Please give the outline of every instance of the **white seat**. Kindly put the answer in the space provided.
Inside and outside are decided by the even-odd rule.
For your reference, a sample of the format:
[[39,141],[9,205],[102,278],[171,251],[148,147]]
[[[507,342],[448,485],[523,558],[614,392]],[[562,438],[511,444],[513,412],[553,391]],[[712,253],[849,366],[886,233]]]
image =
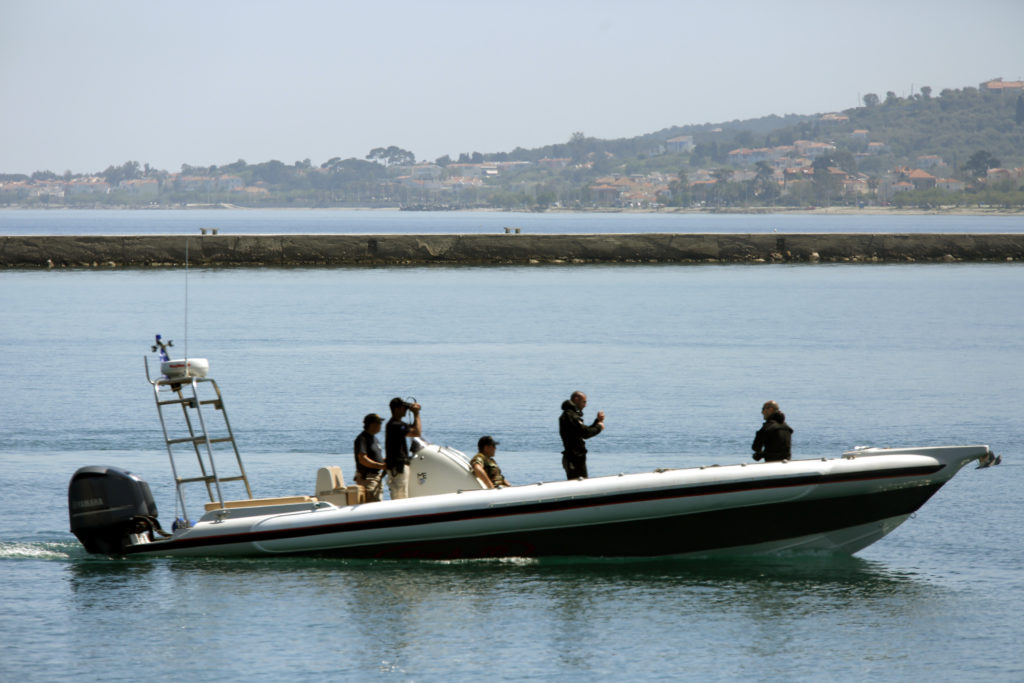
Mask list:
[[363,486],[346,486],[340,466],[327,466],[318,468],[316,484],[316,498],[340,506],[355,504],[363,502],[364,498]]

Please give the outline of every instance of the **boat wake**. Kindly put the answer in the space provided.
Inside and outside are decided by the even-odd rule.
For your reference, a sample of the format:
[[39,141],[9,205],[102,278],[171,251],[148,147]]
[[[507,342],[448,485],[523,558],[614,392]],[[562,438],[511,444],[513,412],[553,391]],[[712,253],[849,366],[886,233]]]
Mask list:
[[20,559],[35,560],[73,560],[86,558],[88,555],[78,542],[70,541],[44,542],[34,541],[16,542],[0,541],[0,560],[16,560]]

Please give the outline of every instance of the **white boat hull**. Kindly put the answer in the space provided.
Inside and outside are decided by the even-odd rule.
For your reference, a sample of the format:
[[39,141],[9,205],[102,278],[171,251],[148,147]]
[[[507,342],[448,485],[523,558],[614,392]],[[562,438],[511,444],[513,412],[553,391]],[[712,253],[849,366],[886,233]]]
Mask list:
[[141,533],[123,554],[210,556],[313,555],[346,558],[442,558],[588,556],[605,557],[696,556],[807,551],[854,553],[888,534],[918,509],[965,464],[991,456],[987,445],[854,451],[839,458],[694,468],[535,484],[490,490],[481,489],[340,507],[321,501],[213,510],[189,528],[175,531],[172,537],[158,540]]

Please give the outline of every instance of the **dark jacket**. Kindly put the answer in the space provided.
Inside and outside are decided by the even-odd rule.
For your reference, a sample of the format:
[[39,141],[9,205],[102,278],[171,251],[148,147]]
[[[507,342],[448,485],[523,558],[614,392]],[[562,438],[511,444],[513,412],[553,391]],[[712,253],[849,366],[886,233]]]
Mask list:
[[565,400],[561,406],[563,411],[559,419],[559,430],[564,449],[562,454],[571,458],[585,456],[587,451],[583,441],[596,435],[602,431],[602,427],[595,422],[588,426],[583,422],[583,411],[578,409],[571,401]]
[[777,411],[766,419],[762,427],[756,434],[752,447],[755,453],[754,458],[759,461],[763,457],[765,461],[777,461],[791,458],[791,437],[793,429],[785,423],[785,415],[781,411]]

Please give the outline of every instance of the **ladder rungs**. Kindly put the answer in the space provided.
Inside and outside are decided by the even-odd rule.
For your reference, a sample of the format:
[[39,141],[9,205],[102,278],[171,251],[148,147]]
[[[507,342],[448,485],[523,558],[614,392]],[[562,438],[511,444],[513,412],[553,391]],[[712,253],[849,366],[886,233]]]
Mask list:
[[[158,406],[174,405],[185,404],[194,409],[197,400],[193,397],[189,398],[173,399],[158,401]],[[215,409],[219,410],[222,409],[221,399],[209,399],[198,401],[199,405],[214,405]]]
[[185,404],[189,404],[194,402],[194,398],[183,398],[181,399],[171,399],[160,401],[158,401],[158,405],[162,406],[166,405]]
[[[200,436],[179,438],[175,439],[169,439],[166,443],[173,445],[173,444],[188,443],[206,443],[207,440],[205,436],[201,435]],[[224,437],[210,438],[209,441],[211,444],[229,442],[233,440],[231,436]]]
[[197,477],[176,479],[178,483],[211,482],[218,480],[221,482],[240,481],[245,480],[245,475],[240,475],[228,477],[216,477],[211,475]]

